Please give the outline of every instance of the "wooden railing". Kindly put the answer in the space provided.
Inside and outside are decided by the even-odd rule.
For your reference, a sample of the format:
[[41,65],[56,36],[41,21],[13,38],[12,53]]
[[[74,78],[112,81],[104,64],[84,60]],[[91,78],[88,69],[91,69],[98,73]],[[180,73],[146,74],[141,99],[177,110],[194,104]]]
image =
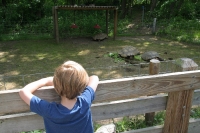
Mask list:
[[[196,89],[200,89],[200,70],[192,71],[180,72],[139,77],[127,78],[111,80],[100,81],[96,94],[96,98],[91,108],[92,109],[93,121],[103,120],[113,118],[142,114],[164,110],[166,110],[166,117],[164,126],[159,126],[142,129],[131,131],[125,132],[128,133],[186,133],[199,133],[200,129],[200,119],[192,120],[189,121],[190,111],[192,105],[200,105],[200,91]],[[44,129],[43,121],[41,117],[34,113],[30,112],[29,106],[26,105],[21,99],[18,94],[19,90],[9,90],[5,91],[0,91],[0,133],[16,133],[20,132],[40,129]],[[59,101],[59,98],[56,94],[53,87],[45,87],[47,88],[42,88],[35,92],[35,96],[36,95],[48,101]]]

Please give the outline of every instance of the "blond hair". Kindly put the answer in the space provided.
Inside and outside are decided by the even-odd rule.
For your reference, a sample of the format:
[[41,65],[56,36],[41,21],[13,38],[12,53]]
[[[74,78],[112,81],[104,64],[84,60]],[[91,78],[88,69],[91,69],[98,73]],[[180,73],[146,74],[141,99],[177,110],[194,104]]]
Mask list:
[[87,85],[89,81],[89,79],[88,75],[86,71],[81,65],[76,62],[72,61],[68,61],[64,63],[55,70],[54,75],[53,81],[56,92],[61,96],[64,96],[69,99],[73,99],[82,93],[85,88]]

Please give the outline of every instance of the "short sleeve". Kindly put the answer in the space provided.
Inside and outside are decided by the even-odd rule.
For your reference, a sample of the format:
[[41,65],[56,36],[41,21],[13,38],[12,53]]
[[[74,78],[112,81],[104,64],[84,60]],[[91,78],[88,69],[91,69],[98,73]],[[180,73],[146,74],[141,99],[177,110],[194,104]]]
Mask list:
[[95,96],[95,93],[93,89],[89,86],[87,86],[83,93],[81,95],[82,98],[86,100],[89,105],[91,105],[93,100],[94,100]]
[[30,109],[31,111],[36,113],[40,115],[40,116],[44,116],[50,106],[49,107],[50,103],[37,97],[38,96],[34,96],[31,98],[30,105]]

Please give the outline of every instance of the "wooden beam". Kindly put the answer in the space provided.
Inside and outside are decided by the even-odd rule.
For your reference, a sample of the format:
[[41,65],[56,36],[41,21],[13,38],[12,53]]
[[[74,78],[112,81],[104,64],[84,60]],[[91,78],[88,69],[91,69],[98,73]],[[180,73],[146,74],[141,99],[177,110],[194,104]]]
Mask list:
[[[91,108],[92,111],[93,121],[103,120],[113,118],[121,117],[126,116],[135,115],[148,112],[151,111],[157,111],[164,110],[165,108],[166,103],[167,99],[166,94],[165,97],[161,96],[156,96],[140,98],[125,100],[111,102],[107,103],[103,103],[93,104]],[[39,129],[43,129],[44,127],[42,118],[38,115],[34,113],[30,112],[26,113],[22,113],[14,114],[10,115],[0,116],[0,128],[2,133],[12,133],[13,131],[17,132],[35,130]],[[35,126],[31,127],[30,127],[33,123],[34,125]],[[8,128],[8,127],[12,127],[13,128]]]
[[[0,102],[0,115],[10,114],[22,112],[26,112],[30,110],[28,105],[26,104],[25,104],[19,96],[19,90],[9,90],[5,91],[0,91],[0,101],[4,101],[2,102]],[[36,95],[50,102],[54,101],[59,103],[60,99],[57,94],[56,94],[54,89],[50,88],[45,88],[40,91],[36,92]]]
[[108,10],[106,10],[106,33],[108,36]]
[[59,43],[59,32],[58,19],[58,12],[55,8],[54,11],[54,16],[55,20],[54,18],[55,26],[55,32],[56,38],[56,42]]
[[[127,115],[125,116],[131,115],[135,115],[143,113],[147,113],[152,111],[156,111],[165,110],[166,108],[166,103],[167,95],[154,95],[156,96],[144,97],[117,101],[101,103],[92,104],[92,109],[94,113],[94,119],[96,120],[100,120],[118,117],[120,117],[123,115]],[[6,98],[3,99],[0,100],[6,100],[4,101],[5,102],[0,102],[0,115],[4,115],[17,113],[24,112],[29,112],[30,110],[28,105],[24,103],[21,99],[16,99],[20,97],[19,96],[15,97],[17,95],[13,95],[11,92],[11,95],[9,93],[4,96],[5,95],[0,95],[4,97]],[[200,90],[196,90],[194,94],[192,105],[200,105]],[[47,97],[44,99],[48,99],[49,102],[50,101],[59,101],[59,99],[49,99]],[[116,114],[109,112],[112,110],[113,110],[118,113]],[[118,112],[122,112],[122,110],[125,110],[124,113],[123,112],[121,116]],[[124,108],[120,109],[121,105],[126,108]],[[6,99],[9,99],[10,99],[10,102],[7,101],[9,100]],[[11,99],[10,96],[11,97],[14,99],[14,100]],[[10,97],[8,97],[8,94]],[[134,106],[134,107],[131,106],[135,105]],[[105,110],[108,109],[107,111]],[[118,107],[117,105],[118,103]],[[100,106],[100,110],[99,108]]]
[[[149,75],[154,75],[159,74],[160,70],[160,61],[156,59],[152,59],[151,61],[150,59],[149,68]],[[148,126],[153,126],[154,116],[155,116],[155,112],[150,112],[152,113],[146,113],[145,116],[145,121]]]
[[117,10],[114,10],[114,29],[113,33],[114,31],[113,36],[114,41],[116,39],[117,29]]
[[[151,112],[165,110],[167,99],[167,95],[160,95],[156,96],[144,97],[139,98],[124,100],[102,103],[93,104],[91,108],[93,117],[93,121],[95,121],[113,118],[121,117],[125,116],[136,115]],[[26,113],[22,113],[9,115],[1,116],[0,117],[0,128],[2,132],[4,132],[8,133],[26,131],[39,129],[43,129],[44,127],[42,118],[34,113],[30,112]],[[14,109],[19,110],[23,106],[14,106],[15,108],[11,107],[15,104],[14,99],[14,104],[8,105],[10,104],[5,104],[8,106],[0,106],[0,110],[2,111],[2,109],[6,107],[8,109],[5,113],[10,111],[11,114]],[[200,90],[196,90],[194,95],[193,102],[194,105],[199,105],[200,103],[199,96],[200,98]],[[25,104],[27,108],[26,110],[20,110],[25,112],[29,111],[29,107]],[[196,128],[200,127],[196,125],[192,127],[196,130]],[[34,125],[35,126],[30,126],[30,125]],[[8,128],[8,127],[12,127],[13,128]]]
[[117,10],[117,7],[115,6],[55,6],[55,9],[60,10]]
[[139,98],[124,100],[115,101],[111,102],[101,103],[93,104],[91,109],[92,111],[93,120],[95,121],[109,119],[113,118],[117,118],[126,116],[130,116],[148,113],[149,112],[154,112],[158,111],[165,110],[166,105],[167,97],[166,95],[161,95],[159,96],[152,96]]
[[190,111],[193,94],[193,90],[187,90],[183,91],[173,92],[169,93],[167,105],[165,121],[163,132],[164,133],[187,133],[189,120],[190,116]]
[[[190,116],[190,112],[192,104],[192,102],[194,91],[193,89],[189,90],[184,89],[184,90],[181,91],[171,92],[168,94],[168,99],[166,113],[166,117],[164,126],[163,133],[187,133],[188,131],[188,125]],[[198,66],[192,59],[186,58],[180,58],[176,65],[183,69],[181,70],[184,71],[198,70]]]
[[[152,94],[164,93],[182,90],[193,89],[200,89],[200,70],[196,71],[180,72],[176,73],[166,74],[147,76],[142,77],[128,78],[113,80],[100,81],[99,85],[97,89],[96,96],[94,103],[109,101],[128,99],[136,97],[149,95]],[[0,101],[4,101],[0,103],[0,115],[6,112],[9,113],[14,112],[21,112],[21,111],[29,109],[26,105],[21,99],[18,94],[19,90],[9,90],[5,91],[0,91]],[[53,87],[46,87],[38,90],[33,94],[37,95],[39,97],[48,101],[59,101],[59,98],[55,91]]]
[[[156,126],[140,129],[134,130],[123,132],[121,133],[162,133],[163,127],[161,124],[160,126]],[[200,119],[195,119],[197,120],[191,119],[189,123],[188,133],[199,133],[200,129],[200,125],[199,127],[200,123]]]
[[56,38],[56,33],[55,20],[55,9],[54,8],[56,7],[52,7],[52,11],[53,21],[53,37]]
[[12,115],[2,116],[0,116],[0,132],[3,133],[19,133],[23,131],[29,131],[33,130],[44,129],[44,125],[42,117],[40,117],[40,116],[30,112],[31,113],[24,113]]
[[175,73],[163,74],[147,76],[130,78],[119,79],[113,80],[109,80],[101,81],[97,89],[95,102],[111,101],[114,100],[132,98],[142,96],[151,95],[161,93],[165,93],[178,91],[185,90],[198,89],[200,85],[200,70],[196,70],[198,71],[179,72]]
[[109,10],[113,10],[114,12],[114,23],[113,38],[115,40],[117,29],[117,12],[118,8],[115,6],[68,6],[64,5],[66,6],[54,6],[53,9],[53,14],[54,26],[54,30],[56,41],[58,44],[59,42],[59,34],[58,19],[58,10],[106,10],[106,31],[107,33],[105,34],[108,34],[108,12]]
[[[2,116],[1,115],[0,124],[0,128],[2,133],[12,133],[26,131],[36,130],[40,129],[44,129],[44,126],[42,118],[38,115],[34,113],[28,112],[30,113],[23,113],[14,115]],[[163,127],[164,126],[155,126],[153,127],[145,128],[141,129],[133,130],[125,132],[122,133],[162,133]],[[199,133],[200,129],[200,119],[191,119],[189,123],[188,133]]]

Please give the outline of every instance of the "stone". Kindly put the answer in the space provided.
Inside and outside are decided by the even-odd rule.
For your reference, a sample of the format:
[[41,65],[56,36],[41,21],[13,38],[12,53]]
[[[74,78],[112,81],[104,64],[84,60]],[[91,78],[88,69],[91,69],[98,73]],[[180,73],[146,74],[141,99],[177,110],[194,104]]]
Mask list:
[[116,129],[115,124],[111,123],[113,124],[104,125],[97,129],[95,133],[116,133]]

